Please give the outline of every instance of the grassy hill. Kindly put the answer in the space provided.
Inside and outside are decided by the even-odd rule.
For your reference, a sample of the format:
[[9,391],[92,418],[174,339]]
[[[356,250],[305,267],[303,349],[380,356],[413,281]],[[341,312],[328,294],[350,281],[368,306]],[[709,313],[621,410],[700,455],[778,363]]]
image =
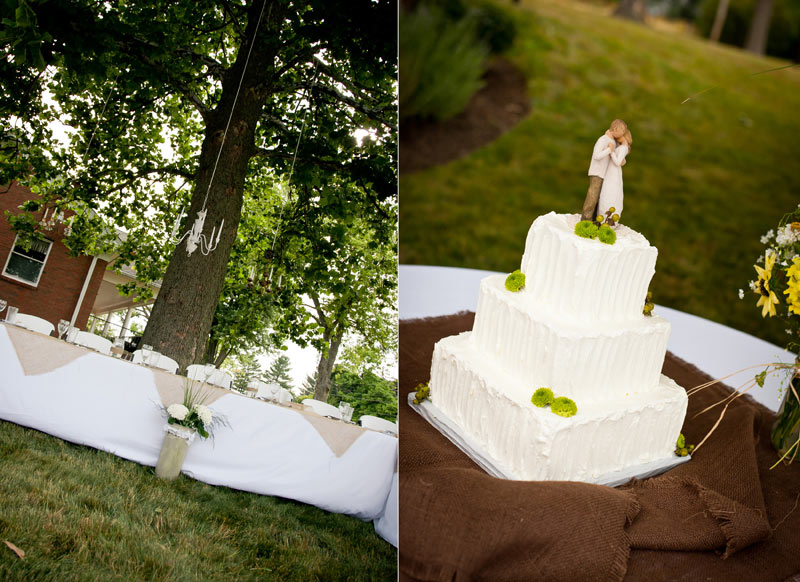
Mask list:
[[753,263],[764,250],[758,239],[800,201],[800,67],[757,75],[753,74],[790,63],[753,55],[676,32],[661,31],[611,17],[606,7],[578,3],[523,0],[520,6],[505,4],[518,23],[518,38],[507,56],[527,75],[532,112],[523,122],[493,143],[453,163],[400,177],[401,263],[457,266],[510,272],[519,267],[527,231],[533,218],[548,211],[579,212],[588,186],[587,172],[592,146],[614,117],[624,118],[633,132],[634,144],[624,171],[625,207],[623,222],[646,236],[659,250],[657,272],[651,285],[656,302],[732,326],[784,346],[787,340],[778,321],[763,321],[755,306],[757,297],[749,292],[741,302],[737,292],[754,276]]
[[[375,534],[374,524],[293,501],[208,485],[182,475],[172,482],[157,480],[153,469],[86,447],[75,445],[37,431],[0,420],[0,581],[122,580],[188,581],[193,580],[366,580],[396,580],[397,550]],[[8,541],[26,553],[21,560],[3,541]]]

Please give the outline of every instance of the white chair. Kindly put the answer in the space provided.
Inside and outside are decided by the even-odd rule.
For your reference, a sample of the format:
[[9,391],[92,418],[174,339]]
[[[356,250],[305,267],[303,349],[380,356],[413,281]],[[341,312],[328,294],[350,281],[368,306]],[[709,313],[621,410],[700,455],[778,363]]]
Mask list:
[[174,374],[178,369],[178,364],[175,360],[157,352],[152,351],[149,358],[145,358],[143,350],[140,349],[135,351],[131,361],[136,364],[145,364],[165,370]]
[[46,335],[50,335],[55,330],[55,326],[45,319],[35,316],[21,313],[17,313],[13,323],[26,329]]
[[83,331],[79,331],[75,336],[74,343],[97,351],[106,355],[110,355],[113,344],[110,340],[89,332]]
[[396,435],[398,432],[397,424],[379,417],[368,415],[362,415],[359,421],[362,427],[383,432],[390,432]]
[[199,381],[229,389],[231,388],[233,379],[231,375],[224,371],[216,368],[212,365],[204,365],[196,364],[188,366],[187,371],[187,377],[193,380]]
[[316,413],[322,416],[329,416],[341,420],[341,414],[339,409],[327,403],[317,400],[309,398],[302,401],[303,405],[312,409]]
[[291,402],[293,398],[292,393],[288,390],[284,388],[280,388],[279,399],[280,404],[287,404],[287,405]]
[[257,389],[256,398],[272,401],[276,402],[280,400],[280,392],[281,388],[279,384],[272,383],[268,384],[262,381],[256,380],[251,380],[246,387]]

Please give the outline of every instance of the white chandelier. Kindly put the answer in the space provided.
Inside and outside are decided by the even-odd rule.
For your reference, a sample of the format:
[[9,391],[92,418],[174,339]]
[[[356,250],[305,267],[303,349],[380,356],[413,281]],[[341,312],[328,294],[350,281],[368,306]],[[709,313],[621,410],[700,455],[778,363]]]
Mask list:
[[205,257],[215,250],[219,243],[224,224],[224,218],[220,223],[218,232],[216,226],[212,230],[211,235],[207,238],[203,233],[207,210],[205,207],[204,209],[197,212],[197,217],[194,222],[191,229],[179,237],[180,222],[184,215],[183,209],[179,212],[174,225],[171,237],[173,242],[179,246],[185,239],[188,255],[191,256],[198,248]]

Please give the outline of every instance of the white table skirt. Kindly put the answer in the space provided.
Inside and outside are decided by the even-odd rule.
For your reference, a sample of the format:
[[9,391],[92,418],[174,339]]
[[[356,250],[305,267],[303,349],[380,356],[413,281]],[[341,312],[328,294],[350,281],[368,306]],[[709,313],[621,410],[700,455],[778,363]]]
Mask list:
[[[346,425],[342,427],[363,432],[339,457],[301,411],[251,399],[234,392],[224,395],[210,405],[215,415],[224,415],[231,426],[217,428],[213,439],[194,439],[184,464],[184,473],[201,481],[256,493],[286,497],[365,520],[380,518],[385,514],[397,461],[398,441],[395,437]],[[90,446],[145,465],[155,466],[162,443],[166,418],[162,413],[153,370],[91,351],[51,371],[26,375],[5,325],[0,325],[0,418],[45,432],[69,441]],[[39,336],[43,342],[60,342],[56,339]],[[392,542],[397,543],[395,526]]]
[[[778,346],[737,330],[687,313],[657,305],[654,312],[670,321],[672,328],[668,348],[673,354],[694,365],[714,378],[721,378],[744,368],[778,361],[788,363],[794,362],[794,355]],[[476,309],[480,279],[497,273],[489,271],[443,267],[401,265],[399,271],[400,291],[399,295],[400,319],[411,319],[438,316]],[[779,389],[785,386],[785,379],[770,375],[762,388],[751,389],[748,393],[756,400],[776,412],[780,404]],[[754,368],[725,381],[729,385],[735,388],[753,378],[761,369]],[[761,317],[754,307],[754,317]]]

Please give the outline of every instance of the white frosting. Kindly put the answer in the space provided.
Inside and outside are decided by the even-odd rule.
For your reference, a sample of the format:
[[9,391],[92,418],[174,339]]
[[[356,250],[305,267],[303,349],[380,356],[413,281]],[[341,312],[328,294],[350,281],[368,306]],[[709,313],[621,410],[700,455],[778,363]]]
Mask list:
[[[671,326],[659,317],[644,317],[642,311],[647,290],[655,269],[657,251],[641,234],[620,225],[614,246],[576,236],[573,229],[580,216],[550,214],[536,218],[528,234],[521,270],[527,275],[524,289],[515,293],[505,290],[505,276],[489,276],[481,282],[474,330],[440,340],[434,350],[430,382],[432,402],[498,462],[519,479],[591,481],[615,471],[669,458],[675,448],[687,407],[686,391],[660,374]],[[565,419],[530,403],[533,392],[542,385],[551,388],[556,396],[568,396],[577,403],[578,413]]]
[[491,355],[502,368],[517,380],[516,386],[523,391],[521,398],[529,398],[532,391],[541,386],[548,386],[556,393],[584,403],[615,398],[655,389],[658,385],[670,331],[670,324],[662,318],[639,316],[637,320],[614,325],[595,323],[579,325],[575,322],[561,320],[549,310],[539,305],[533,295],[520,292],[513,293],[504,289],[505,275],[496,275],[482,279],[472,339],[479,353]]
[[616,230],[617,240],[612,246],[595,239],[587,239],[574,235],[574,228],[580,216],[551,213],[536,218],[528,233],[521,269],[526,276],[526,284],[522,293],[533,295],[538,303],[556,313],[563,319],[585,323],[598,322],[619,322],[642,318],[642,310],[650,281],[654,273],[658,251],[640,234],[622,225]]
[[521,480],[591,480],[616,470],[665,458],[672,453],[685,416],[687,399],[685,391],[668,378],[661,376],[656,387],[645,392],[603,402],[578,403],[578,414],[565,419],[544,408],[537,408],[529,401],[533,391],[519,386],[519,381],[491,358],[483,357],[470,340],[470,331],[441,340],[435,347],[431,376],[431,400],[445,414],[481,443],[489,454]]

